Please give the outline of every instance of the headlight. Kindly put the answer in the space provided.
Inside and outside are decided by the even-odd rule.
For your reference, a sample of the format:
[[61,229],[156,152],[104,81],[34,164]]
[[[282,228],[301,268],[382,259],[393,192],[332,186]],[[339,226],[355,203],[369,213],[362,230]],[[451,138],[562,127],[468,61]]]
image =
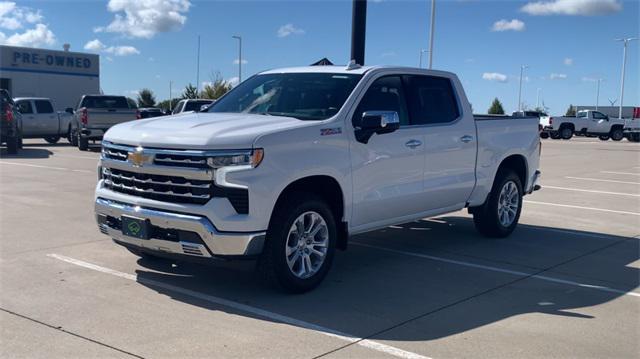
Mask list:
[[232,154],[226,155],[221,155],[207,158],[207,163],[210,167],[215,168],[229,167],[242,166],[249,166],[253,168],[257,167],[261,162],[264,156],[264,152],[263,149],[256,149],[243,152],[237,152]]

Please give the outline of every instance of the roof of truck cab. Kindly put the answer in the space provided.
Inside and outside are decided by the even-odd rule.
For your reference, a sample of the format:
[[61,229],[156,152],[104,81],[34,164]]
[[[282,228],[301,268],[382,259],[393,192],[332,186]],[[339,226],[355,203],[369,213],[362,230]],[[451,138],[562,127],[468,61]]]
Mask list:
[[314,66],[294,67],[274,69],[264,71],[258,74],[296,73],[321,73],[344,74],[352,74],[361,75],[371,70],[380,69],[407,71],[419,71],[428,74],[437,74],[442,75],[446,74],[450,75],[454,75],[453,73],[439,70],[431,70],[427,69],[402,66],[377,65],[367,66],[363,66],[349,69],[346,65],[334,65],[332,66]]
[[13,101],[28,100],[43,100],[50,101],[50,98],[38,97],[18,97],[13,99],[15,100]]

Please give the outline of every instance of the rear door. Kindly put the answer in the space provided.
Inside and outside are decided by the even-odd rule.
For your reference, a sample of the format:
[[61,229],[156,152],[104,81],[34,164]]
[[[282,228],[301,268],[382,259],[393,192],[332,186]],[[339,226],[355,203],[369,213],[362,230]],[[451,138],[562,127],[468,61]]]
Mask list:
[[81,107],[87,108],[88,114],[88,127],[107,128],[119,123],[130,121],[136,119],[136,109],[131,109],[125,97],[121,96],[86,96],[82,102]]
[[446,77],[419,75],[410,75],[405,77],[406,88],[412,127],[419,128],[424,135],[425,167],[423,184],[426,200],[427,210],[433,210],[465,205],[475,185],[475,174],[477,143],[475,122],[471,113],[465,114],[462,109],[461,102],[455,91],[456,87],[461,88],[460,83],[454,84],[455,79]]
[[35,110],[32,101],[27,99],[25,99],[16,101],[15,105],[20,113],[22,114],[22,132],[25,137],[29,136],[33,136],[40,135],[40,131],[36,117]]
[[50,101],[46,100],[39,100],[37,99],[33,101],[36,112],[35,115],[38,128],[39,134],[46,135],[54,135],[59,133],[59,124],[57,114],[55,113]]

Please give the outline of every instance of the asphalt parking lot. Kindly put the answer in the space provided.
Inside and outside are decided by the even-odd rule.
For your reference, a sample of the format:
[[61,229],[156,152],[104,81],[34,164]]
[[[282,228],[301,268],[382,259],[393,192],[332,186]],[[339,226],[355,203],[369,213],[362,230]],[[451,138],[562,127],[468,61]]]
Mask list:
[[280,358],[343,357],[458,358],[570,357],[631,358],[640,354],[640,144],[576,138],[569,141],[543,140],[542,190],[526,198],[520,225],[510,238],[496,240],[479,237],[465,211],[354,236],[347,252],[339,252],[327,280],[315,291],[302,295],[284,295],[260,284],[249,261],[208,266],[139,259],[98,232],[93,216],[93,195],[98,151],[82,152],[65,144],[49,145],[40,140],[28,140],[19,156],[8,156],[3,148],[0,163],[0,357],[261,357]]

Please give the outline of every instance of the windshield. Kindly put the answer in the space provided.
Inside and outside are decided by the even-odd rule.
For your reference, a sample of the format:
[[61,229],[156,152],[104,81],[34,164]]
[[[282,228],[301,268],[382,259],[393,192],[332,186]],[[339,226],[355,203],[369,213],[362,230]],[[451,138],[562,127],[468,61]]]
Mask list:
[[324,120],[336,114],[340,109],[360,79],[363,75],[322,73],[281,73],[279,74],[267,74],[254,76],[241,84],[211,106],[207,112],[245,113],[294,117],[301,120]]

